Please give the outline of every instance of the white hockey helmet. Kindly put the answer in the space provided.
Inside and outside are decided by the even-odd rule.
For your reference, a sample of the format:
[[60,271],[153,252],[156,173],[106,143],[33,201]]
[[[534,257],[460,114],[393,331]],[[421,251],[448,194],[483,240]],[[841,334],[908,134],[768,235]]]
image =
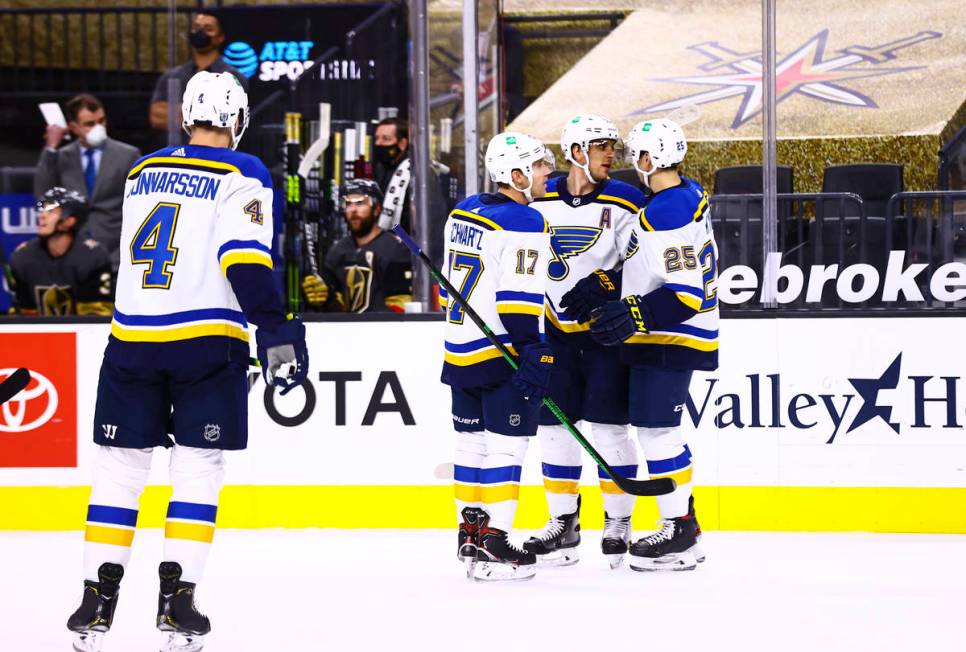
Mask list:
[[[485,155],[485,165],[493,182],[508,185],[526,196],[528,202],[532,201],[533,167],[542,160],[553,170],[555,166],[554,156],[542,141],[526,134],[508,131],[497,134],[489,141]],[[527,188],[519,188],[514,185],[512,178],[512,170],[520,170],[528,180]]]
[[[589,169],[589,151],[591,142],[603,140],[615,140],[615,148],[620,146],[621,141],[619,131],[615,124],[606,118],[591,114],[574,116],[562,129],[560,144],[567,161],[583,170],[589,181],[594,184],[600,181],[593,178]],[[578,163],[572,156],[572,147],[576,143],[587,158],[587,162],[583,164]]]
[[[678,124],[671,120],[665,118],[643,121],[633,126],[625,142],[625,147],[627,160],[643,177],[645,185],[649,185],[648,178],[655,170],[668,168],[683,161],[687,152],[687,143],[684,133]],[[644,152],[648,152],[654,167],[646,172],[638,167],[640,157]]]
[[235,76],[228,72],[218,73],[200,71],[190,79],[184,92],[182,104],[183,128],[190,135],[190,126],[199,125],[229,129],[231,137],[231,148],[235,150],[247,127],[250,119],[247,94]]

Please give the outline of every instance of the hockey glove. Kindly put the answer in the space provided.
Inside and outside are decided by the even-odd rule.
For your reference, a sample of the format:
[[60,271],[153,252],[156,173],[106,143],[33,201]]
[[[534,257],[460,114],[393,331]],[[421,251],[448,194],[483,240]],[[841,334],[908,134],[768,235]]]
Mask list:
[[302,289],[306,297],[306,301],[310,307],[317,309],[321,309],[329,298],[329,289],[324,280],[318,274],[310,274],[303,277]]
[[591,322],[591,333],[594,340],[605,346],[612,346],[620,344],[636,333],[648,333],[640,308],[638,297],[631,295],[620,301],[611,301],[594,311]]
[[512,378],[512,384],[523,393],[524,397],[529,401],[541,402],[549,389],[551,372],[554,359],[552,349],[546,343],[537,343],[522,347],[520,353],[519,366]]
[[566,293],[561,297],[560,306],[570,316],[579,322],[585,322],[589,320],[593,310],[602,306],[609,301],[619,300],[620,289],[611,279],[609,273],[599,269],[579,281]]
[[[280,395],[284,395],[300,384],[307,378],[308,368],[308,353],[305,340],[305,328],[299,316],[289,315],[287,321],[275,328],[258,328],[256,332],[257,354],[266,384],[274,385],[283,389]],[[280,366],[295,363],[295,370],[285,377],[279,375]]]

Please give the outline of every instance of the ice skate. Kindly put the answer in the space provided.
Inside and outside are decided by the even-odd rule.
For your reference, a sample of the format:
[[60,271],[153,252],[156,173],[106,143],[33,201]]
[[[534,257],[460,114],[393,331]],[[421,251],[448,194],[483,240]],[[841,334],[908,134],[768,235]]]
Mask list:
[[111,563],[103,563],[98,570],[98,582],[85,580],[81,605],[68,619],[67,627],[76,634],[73,646],[74,652],[99,652],[103,644],[104,635],[111,627],[119,592],[119,585],[124,573],[123,566]]
[[697,562],[701,563],[705,562],[706,556],[701,545],[702,532],[699,524],[697,520],[694,505],[694,499],[692,495],[689,499],[689,515],[694,520],[695,532],[695,545],[691,547],[691,551],[694,555]]
[[580,527],[579,523],[580,499],[578,495],[577,510],[571,514],[558,517],[551,516],[544,528],[524,543],[524,549],[536,555],[538,565],[549,567],[567,566],[575,564],[579,561],[578,548],[580,541]]
[[480,522],[484,513],[480,508],[466,507],[461,512],[462,520],[459,526],[458,535],[458,558],[465,564],[467,577],[472,578],[474,569],[477,559],[477,552]]
[[477,552],[477,560],[472,577],[477,581],[519,581],[531,579],[536,572],[536,559],[533,554],[511,543],[506,532],[496,528],[489,527],[489,516],[481,511],[482,517],[479,522],[479,530]]
[[204,636],[210,632],[210,620],[198,611],[194,603],[194,594],[195,584],[181,581],[182,569],[177,562],[162,562],[159,567],[160,587],[157,620],[157,628],[167,634],[161,652],[198,652],[204,647]]
[[630,547],[629,564],[632,570],[643,571],[673,570],[678,571],[693,570],[698,563],[692,550],[695,543],[695,526],[690,514],[682,517],[662,520],[660,530],[633,543]]
[[615,569],[622,565],[627,552],[631,534],[631,517],[611,517],[605,513],[605,521],[601,544],[601,550],[608,562],[611,569]]

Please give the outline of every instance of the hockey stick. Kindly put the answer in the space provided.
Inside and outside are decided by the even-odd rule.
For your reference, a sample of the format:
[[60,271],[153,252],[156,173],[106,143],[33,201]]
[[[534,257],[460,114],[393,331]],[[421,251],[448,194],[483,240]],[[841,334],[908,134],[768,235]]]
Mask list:
[[[592,458],[625,493],[640,496],[652,496],[669,494],[677,487],[673,478],[662,478],[650,480],[637,480],[623,477],[616,472],[603,458],[550,397],[544,397],[543,403]],[[516,370],[518,365],[515,359],[506,347],[472,308],[459,292],[435,267],[429,258],[402,227],[398,225],[391,229],[424,265],[435,280],[446,290],[449,301],[455,301],[483,333],[489,342],[494,345],[511,367]]]
[[[308,176],[314,164],[324,153],[329,145],[331,130],[331,105],[327,103],[319,103],[319,138],[311,144],[303,156],[297,170],[298,179],[297,183],[303,184],[308,180]],[[321,278],[317,257],[318,232],[312,233],[307,220],[303,211],[302,218],[302,224],[304,243],[306,249],[310,273]],[[321,196],[318,201],[321,205]]]
[[0,404],[7,402],[26,387],[29,382],[31,377],[28,370],[24,368],[18,368],[6,379],[0,385]]

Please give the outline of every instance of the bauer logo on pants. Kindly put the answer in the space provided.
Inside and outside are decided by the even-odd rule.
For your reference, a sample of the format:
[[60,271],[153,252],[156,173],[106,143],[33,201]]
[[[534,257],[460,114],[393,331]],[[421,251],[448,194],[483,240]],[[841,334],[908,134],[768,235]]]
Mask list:
[[28,368],[32,379],[25,389],[0,407],[0,467],[75,467],[77,462],[76,355],[75,333],[15,333],[4,335],[0,340],[0,380],[4,379],[18,367]]

